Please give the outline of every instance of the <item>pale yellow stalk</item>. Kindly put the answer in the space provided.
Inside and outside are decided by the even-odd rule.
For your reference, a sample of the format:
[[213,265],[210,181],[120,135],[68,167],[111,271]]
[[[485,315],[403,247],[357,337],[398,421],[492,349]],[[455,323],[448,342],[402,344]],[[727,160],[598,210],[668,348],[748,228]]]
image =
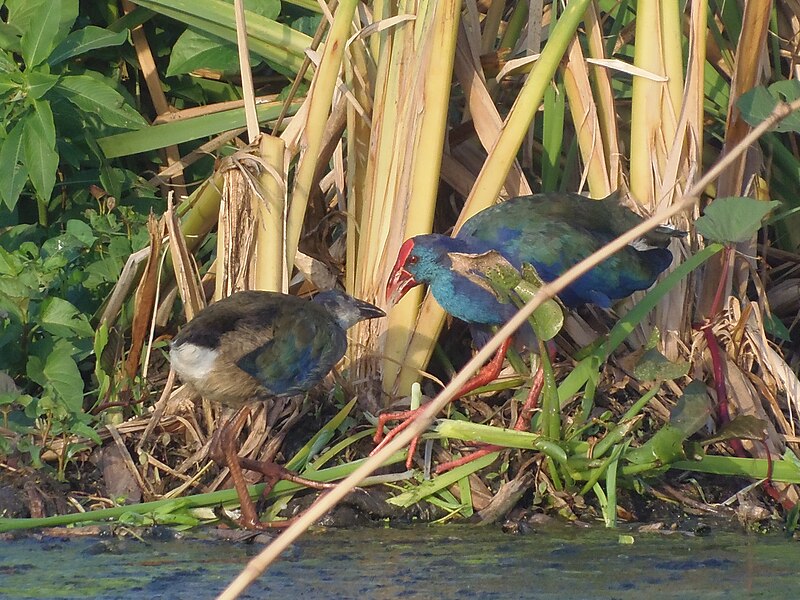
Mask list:
[[[613,191],[619,188],[622,174],[616,110],[609,71],[599,66],[589,66],[589,72],[593,90],[593,94],[603,145],[608,166],[608,175],[610,187]],[[585,22],[588,54],[593,58],[600,59],[606,58],[605,53],[603,33],[596,0],[593,0],[586,13]]]
[[259,153],[268,169],[264,169],[256,180],[260,182],[262,197],[253,195],[258,227],[256,232],[255,267],[255,289],[288,293],[288,281],[287,264],[285,260],[284,231],[286,198],[285,147],[283,142],[280,138],[263,134],[259,146]]
[[341,0],[337,9],[322,56],[320,67],[316,72],[309,95],[309,111],[303,136],[305,143],[297,169],[289,209],[286,230],[286,263],[292,266],[296,254],[307,205],[316,170],[318,153],[321,147],[325,127],[331,107],[333,92],[339,76],[345,45],[351,29],[351,25],[357,4],[357,0]]
[[[634,76],[632,88],[630,158],[630,189],[635,199],[646,204],[651,203],[654,196],[654,168],[660,163],[654,155],[657,130],[662,124],[660,107],[665,84],[643,77]],[[664,68],[662,57],[662,37],[660,5],[663,0],[638,0],[636,14],[635,48],[634,65],[655,74],[664,75]]]
[[612,190],[609,175],[609,169],[603,142],[603,136],[591,87],[587,67],[579,41],[576,36],[569,46],[567,62],[563,72],[564,87],[583,162],[583,171],[591,196],[595,198],[603,198],[609,195]]
[[[412,90],[412,102],[407,105],[406,125],[412,127],[406,152],[406,164],[410,169],[401,190],[405,189],[406,218],[403,238],[431,231],[439,184],[441,160],[447,123],[447,113],[461,2],[457,0],[430,3],[425,21],[418,23],[417,32],[425,30],[425,35],[417,35],[420,43],[416,50],[416,63],[412,78],[415,83]],[[399,362],[405,361],[403,355],[418,308],[419,293],[410,294],[391,310],[388,318],[383,373],[385,390],[392,390]],[[399,247],[399,239],[387,240],[386,255],[381,272],[384,283],[388,276]],[[419,106],[426,107],[420,115]]]

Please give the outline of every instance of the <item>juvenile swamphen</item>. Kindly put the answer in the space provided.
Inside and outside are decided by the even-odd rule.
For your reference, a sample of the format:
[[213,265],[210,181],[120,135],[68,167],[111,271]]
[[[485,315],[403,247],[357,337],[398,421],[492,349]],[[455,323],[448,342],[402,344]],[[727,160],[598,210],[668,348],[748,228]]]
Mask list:
[[[574,193],[544,193],[514,198],[485,209],[467,220],[454,238],[438,234],[418,235],[404,242],[387,285],[386,296],[388,302],[395,303],[411,288],[422,283],[427,284],[436,300],[449,314],[472,325],[491,326],[504,324],[517,310],[514,304],[501,302],[491,290],[452,268],[452,256],[458,253],[476,255],[495,250],[519,270],[526,263],[533,266],[544,281],[550,282],[616,237],[640,223],[642,219],[620,203],[616,193],[602,200],[593,200]],[[666,248],[671,237],[685,235],[669,227],[659,227],[637,242],[626,247],[573,282],[558,295],[568,308],[590,303],[609,308],[614,300],[623,298],[638,290],[648,289],[672,261],[672,253]],[[381,446],[413,420],[418,411],[381,414],[375,439]],[[462,396],[497,377],[510,343],[507,339],[490,363],[461,389],[456,397]],[[384,439],[382,430],[388,420],[406,419]],[[413,443],[409,451],[409,464],[414,447]]]
[[316,488],[326,486],[300,477],[273,463],[237,457],[236,439],[249,413],[248,405],[254,401],[288,397],[306,392],[323,379],[344,354],[347,346],[346,331],[360,321],[386,315],[379,308],[335,290],[318,293],[311,301],[294,296],[264,291],[244,291],[236,293],[209,306],[183,327],[172,343],[170,353],[172,367],[182,379],[204,397],[239,410],[213,437],[209,454],[212,459],[227,466],[240,499],[242,514],[240,523],[247,528],[258,529],[285,525],[287,523],[262,523],[259,519],[242,474],[242,468],[263,473],[267,485],[265,495],[278,480],[285,479]]

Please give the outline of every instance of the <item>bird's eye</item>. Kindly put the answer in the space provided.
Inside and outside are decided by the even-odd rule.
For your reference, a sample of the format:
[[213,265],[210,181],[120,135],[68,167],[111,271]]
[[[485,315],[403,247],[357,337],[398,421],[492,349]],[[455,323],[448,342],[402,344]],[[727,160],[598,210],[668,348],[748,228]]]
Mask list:
[[414,255],[409,256],[407,263],[412,265],[418,263],[419,259],[419,257],[415,255]]

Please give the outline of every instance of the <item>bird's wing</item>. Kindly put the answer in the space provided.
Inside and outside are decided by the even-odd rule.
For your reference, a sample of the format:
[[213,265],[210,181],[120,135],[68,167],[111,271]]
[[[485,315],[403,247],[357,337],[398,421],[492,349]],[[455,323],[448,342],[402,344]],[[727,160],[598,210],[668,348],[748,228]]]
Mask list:
[[[479,213],[468,221],[459,233],[459,237],[472,237],[494,245],[518,268],[525,263],[531,264],[545,281],[551,281],[617,236],[618,223],[613,225],[609,223],[608,209],[619,206],[615,198],[597,201],[586,200],[566,194],[563,203],[545,202],[535,197],[524,197],[510,200]],[[648,288],[671,260],[670,251],[658,249],[642,253],[627,246],[569,286],[560,296],[567,305],[573,306],[587,302],[607,307],[613,299],[625,297],[634,291]],[[567,217],[563,211],[571,204],[575,205],[575,215]]]
[[243,355],[237,362],[237,366],[255,378],[271,393],[278,396],[286,396],[307,391],[322,379],[342,357],[346,349],[346,336],[342,329],[320,311],[308,310],[296,315],[286,315],[277,321],[271,331],[271,338],[253,350]]

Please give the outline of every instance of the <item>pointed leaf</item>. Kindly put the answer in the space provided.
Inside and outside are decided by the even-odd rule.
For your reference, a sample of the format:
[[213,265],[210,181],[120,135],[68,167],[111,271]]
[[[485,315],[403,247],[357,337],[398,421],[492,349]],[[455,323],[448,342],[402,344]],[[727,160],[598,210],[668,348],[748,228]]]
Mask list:
[[39,6],[35,18],[31,18],[21,40],[21,51],[27,70],[44,62],[55,46],[61,18],[61,0],[51,0],[39,1],[31,0]]
[[190,73],[195,70],[202,68],[219,71],[224,73],[237,72],[239,68],[238,52],[235,45],[218,38],[188,28],[183,32],[174,45],[170,54],[170,60],[166,75],[171,76]]
[[41,99],[56,83],[59,79],[59,76],[46,73],[37,70],[29,73],[25,72],[25,77],[28,87],[28,96],[36,100]]
[[100,75],[96,78],[90,75],[64,76],[54,88],[59,93],[83,111],[96,115],[109,126],[127,129],[138,129],[147,125],[139,113],[126,103],[124,98],[108,84],[103,81]]
[[64,348],[57,344],[53,351],[46,359],[43,370],[43,376],[46,383],[52,387],[60,398],[67,406],[72,413],[82,410],[84,384],[77,364],[70,354]]
[[711,413],[711,404],[705,384],[699,381],[692,381],[684,390],[684,392],[670,413],[670,425],[681,431],[687,438],[696,432],[706,424]]
[[68,59],[96,49],[121,45],[127,40],[127,30],[116,32],[91,25],[70,33],[55,49],[46,60],[52,67]]
[[87,248],[91,247],[97,239],[91,226],[83,221],[75,219],[70,219],[66,225],[66,232],[72,235],[82,243]]
[[[530,301],[543,284],[533,267],[525,264],[521,275],[498,251],[493,250],[480,254],[459,253],[453,252],[448,254],[452,270],[492,293],[502,302],[511,302],[511,291],[523,303]],[[546,301],[535,310],[531,318],[534,330],[538,338],[544,341],[551,339],[559,332],[563,324],[563,312],[557,302],[551,299]]]
[[762,201],[745,197],[724,197],[716,199],[704,209],[704,214],[696,222],[696,231],[708,239],[722,243],[732,243],[748,241],[761,228],[764,217],[781,203],[774,201]]
[[44,143],[51,147],[55,148],[56,138],[54,118],[49,102],[45,101],[35,100],[32,104],[33,110],[30,117],[42,136]]
[[[47,103],[40,103],[47,108],[27,115],[24,121],[23,139],[24,163],[28,170],[30,179],[40,199],[44,201],[49,201],[54,186],[59,157],[55,149],[55,141],[54,130],[51,135],[50,127],[52,127],[52,114]],[[48,125],[45,114],[49,112],[50,122]]]
[[20,120],[10,132],[0,147],[0,196],[9,210],[13,210],[28,178],[28,172],[23,162],[24,149],[23,144],[23,133],[25,122]]
[[57,45],[64,40],[72,29],[79,14],[79,0],[61,0],[61,12],[59,22],[59,30],[54,44]]
[[[564,313],[558,302],[552,298],[545,301],[535,310],[531,316],[534,331],[540,340],[545,341],[553,339],[563,327],[564,321]],[[516,286],[515,291],[524,303],[529,302],[542,286],[543,282],[533,266],[529,264],[523,264],[523,280]]]
[[102,444],[102,440],[96,430],[87,424],[81,422],[77,422],[70,425],[70,433],[78,436],[82,436],[98,444]]
[[0,48],[1,48],[10,52],[20,53],[20,46],[21,32],[19,28],[14,25],[0,21]]
[[684,393],[671,413],[670,422],[654,434],[652,438],[640,447],[625,452],[625,459],[634,464],[642,464],[657,462],[663,465],[667,465],[681,459],[685,458],[684,441],[704,425],[711,411],[710,402],[705,386],[702,382],[694,381],[685,388]]
[[767,423],[763,420],[751,415],[738,415],[729,422],[719,429],[714,436],[704,439],[701,444],[705,445],[734,439],[759,440],[764,440],[766,433]]

